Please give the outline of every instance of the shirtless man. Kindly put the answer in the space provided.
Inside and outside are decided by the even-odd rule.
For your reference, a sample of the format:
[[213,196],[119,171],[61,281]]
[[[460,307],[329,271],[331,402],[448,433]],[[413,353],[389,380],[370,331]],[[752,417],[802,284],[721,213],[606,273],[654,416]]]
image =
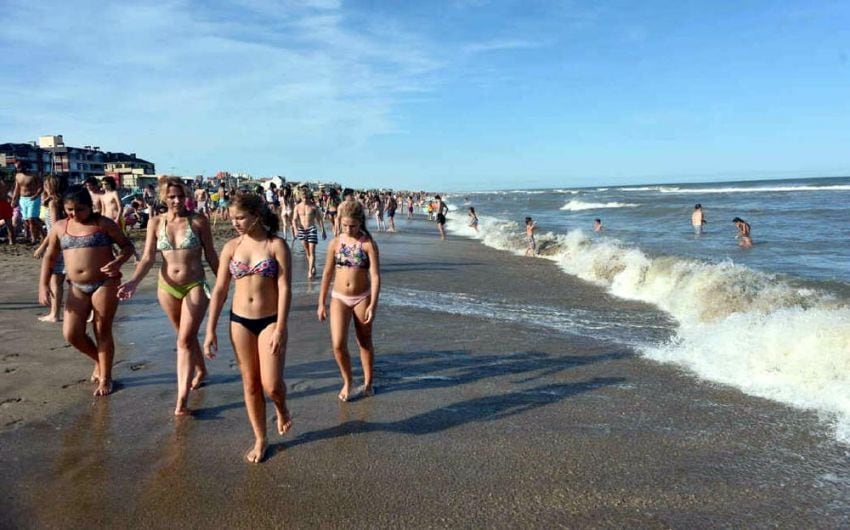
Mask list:
[[750,234],[751,228],[749,223],[739,217],[735,217],[733,221],[738,231],[737,237],[739,240],[739,245],[743,248],[751,248],[753,244]]
[[194,196],[196,204],[195,211],[209,217],[210,213],[209,200],[210,200],[208,192],[206,188],[202,186],[194,191]]
[[21,211],[26,233],[29,233],[30,241],[35,244],[40,241],[42,234],[42,223],[39,217],[41,205],[41,196],[43,188],[41,179],[35,175],[29,175],[24,172],[23,163],[16,160],[15,165],[16,170],[15,185],[12,200],[12,206],[19,206]]
[[100,190],[98,180],[94,177],[87,177],[84,182],[84,186],[88,191],[92,199],[93,206],[92,211],[96,213],[100,213],[104,210],[103,199],[103,194]]
[[108,176],[102,178],[102,183],[104,191],[101,195],[101,214],[111,219],[123,229],[124,225],[123,218],[123,207],[117,192],[117,187],[115,178]]
[[699,235],[703,233],[703,225],[707,223],[705,219],[701,204],[697,203],[694,207],[694,210],[692,214],[692,225],[694,230],[694,234]]
[[317,231],[317,225],[321,225],[322,233],[322,240],[326,239],[326,234],[324,223],[319,222],[318,211],[308,187],[305,186],[301,188],[301,200],[295,207],[293,223],[297,239],[301,240],[305,250],[308,266],[308,279],[314,278],[316,274],[315,257],[315,248],[318,242]]

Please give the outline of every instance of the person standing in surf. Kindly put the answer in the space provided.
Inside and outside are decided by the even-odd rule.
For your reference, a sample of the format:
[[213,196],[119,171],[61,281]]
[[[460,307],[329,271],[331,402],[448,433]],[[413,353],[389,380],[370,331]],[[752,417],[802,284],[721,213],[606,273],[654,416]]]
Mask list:
[[738,232],[737,237],[739,241],[739,245],[743,248],[750,248],[754,245],[750,234],[751,232],[751,228],[749,223],[739,217],[735,217],[733,220]]
[[526,256],[535,256],[537,251],[536,243],[534,234],[536,229],[536,222],[530,217],[525,217],[525,237],[527,245],[525,253]]
[[437,224],[441,239],[444,240],[446,239],[445,230],[446,219],[446,215],[450,209],[448,207],[442,199],[440,195],[436,195],[435,200],[436,208],[435,208]]
[[699,235],[703,233],[703,225],[707,223],[704,214],[701,204],[695,204],[691,219],[694,232],[695,235]]

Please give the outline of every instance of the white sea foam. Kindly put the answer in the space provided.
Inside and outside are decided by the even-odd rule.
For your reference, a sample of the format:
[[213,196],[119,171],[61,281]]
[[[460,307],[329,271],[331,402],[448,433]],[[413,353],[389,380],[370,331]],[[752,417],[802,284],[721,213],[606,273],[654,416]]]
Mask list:
[[819,191],[850,191],[850,185],[788,185],[784,186],[741,186],[698,188],[684,188],[676,186],[660,186],[638,187],[620,188],[619,191],[634,192],[642,192],[651,191],[663,193],[682,194],[712,194],[735,193],[754,193],[777,192],[796,192]]
[[[593,237],[579,229],[565,234],[542,233],[537,239],[543,257],[555,261],[563,271],[604,287],[616,296],[652,303],[670,314],[679,324],[675,339],[665,344],[645,344],[639,349],[647,358],[680,365],[709,380],[733,386],[749,394],[776,400],[799,408],[817,411],[835,427],[836,439],[850,444],[850,304],[827,293],[795,286],[786,280],[727,261],[714,263],[674,257],[655,257],[608,237]],[[457,221],[448,225],[453,232],[479,239],[488,246],[522,254],[525,246],[518,223],[480,216],[479,233]]]
[[578,211],[598,209],[619,208],[629,208],[638,207],[639,204],[632,203],[610,202],[602,203],[590,202],[586,202],[575,199],[571,199],[559,209],[570,211]]

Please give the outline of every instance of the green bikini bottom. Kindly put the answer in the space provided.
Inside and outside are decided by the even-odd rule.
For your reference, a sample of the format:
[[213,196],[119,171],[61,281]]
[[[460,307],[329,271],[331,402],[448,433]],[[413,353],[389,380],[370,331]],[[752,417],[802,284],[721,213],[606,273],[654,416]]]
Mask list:
[[196,287],[201,286],[204,290],[205,294],[209,299],[210,295],[210,289],[205,278],[193,281],[186,284],[176,285],[172,285],[165,282],[161,276],[158,281],[158,287],[176,299],[180,300],[186,297],[190,291]]

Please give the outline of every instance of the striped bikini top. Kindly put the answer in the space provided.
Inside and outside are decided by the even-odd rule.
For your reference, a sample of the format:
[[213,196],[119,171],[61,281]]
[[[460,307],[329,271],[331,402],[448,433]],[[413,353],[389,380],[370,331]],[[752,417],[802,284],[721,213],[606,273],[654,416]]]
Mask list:
[[157,250],[163,251],[165,250],[188,249],[192,249],[201,247],[201,240],[192,229],[191,221],[192,217],[191,214],[187,219],[187,232],[184,238],[179,245],[174,246],[168,238],[167,229],[167,217],[163,216],[157,238]]
[[68,228],[71,223],[70,218],[65,225],[65,233],[61,236],[59,241],[61,250],[85,248],[104,247],[111,247],[114,243],[111,237],[107,234],[98,226],[96,231],[90,234],[77,236],[68,233]]

